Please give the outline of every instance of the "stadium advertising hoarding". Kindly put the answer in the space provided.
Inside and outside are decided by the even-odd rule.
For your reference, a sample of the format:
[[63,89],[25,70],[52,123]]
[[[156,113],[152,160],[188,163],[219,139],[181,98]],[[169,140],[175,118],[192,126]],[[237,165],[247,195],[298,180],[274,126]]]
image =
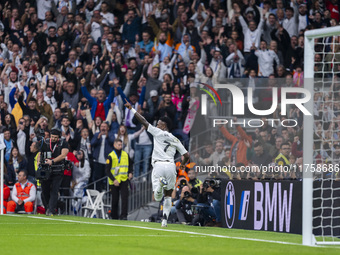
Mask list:
[[222,226],[226,228],[230,228],[254,230],[260,230],[300,234],[302,233],[302,181],[273,181],[231,180],[224,180],[222,183],[222,193],[221,202]]

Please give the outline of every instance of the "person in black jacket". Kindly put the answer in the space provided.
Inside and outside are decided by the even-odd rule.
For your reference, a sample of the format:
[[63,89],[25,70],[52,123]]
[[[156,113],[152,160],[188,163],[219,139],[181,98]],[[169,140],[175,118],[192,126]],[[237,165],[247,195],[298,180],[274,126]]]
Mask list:
[[164,99],[160,104],[158,108],[158,110],[155,114],[155,119],[157,120],[165,116],[166,116],[171,119],[172,123],[176,124],[175,119],[175,118],[177,111],[176,107],[173,103],[171,99],[171,94],[165,94],[164,97]]
[[27,102],[27,107],[24,103],[23,98],[24,100],[23,93],[21,93],[19,97],[18,102],[20,106],[23,111],[23,115],[29,115],[31,119],[39,120],[40,114],[38,110],[36,108],[37,102],[35,98],[31,97]]
[[[122,140],[115,138],[113,150],[108,156],[106,160],[105,172],[109,179],[110,186],[110,190],[112,194],[112,202],[111,215],[112,219],[118,219],[119,194],[121,196],[122,204],[120,218],[122,220],[127,220],[128,210],[128,188],[129,182],[133,177],[133,173],[132,162],[130,158],[126,152],[122,148]],[[126,163],[124,163],[124,158],[126,159]],[[128,163],[128,165],[124,164]]]
[[[94,166],[93,173],[92,178],[93,176],[93,181],[96,181],[100,179],[106,175],[105,173],[105,169],[106,159],[110,152],[112,152],[113,147],[112,147],[114,140],[114,136],[110,136],[108,133],[109,127],[108,123],[104,122],[100,125],[100,132],[96,133],[91,140],[91,145],[93,153]],[[106,178],[98,183],[96,187],[98,191],[101,191],[105,189],[106,185]]]
[[41,153],[39,153],[37,161],[38,166],[42,162],[51,166],[54,165],[54,169],[51,174],[47,179],[42,180],[41,184],[42,190],[42,199],[44,206],[47,210],[46,211],[46,215],[49,216],[53,215],[57,213],[57,208],[58,194],[59,190],[63,177],[64,169],[62,169],[61,164],[65,159],[69,151],[68,147],[68,143],[64,140],[60,139],[61,138],[61,134],[60,130],[56,129],[52,129],[51,134],[51,138],[45,141],[44,139],[42,142],[41,149]]
[[181,191],[181,193],[180,198],[178,202],[176,202],[176,211],[179,222],[183,224],[191,223],[193,219],[192,205],[197,204],[197,202],[193,197],[189,186],[184,186]]
[[199,194],[197,198],[197,204],[199,209],[200,215],[202,215],[207,226],[214,226],[216,223],[216,226],[220,226],[221,222],[220,207],[221,194],[221,190],[219,185],[219,181],[216,179],[206,179],[202,185],[201,183]]

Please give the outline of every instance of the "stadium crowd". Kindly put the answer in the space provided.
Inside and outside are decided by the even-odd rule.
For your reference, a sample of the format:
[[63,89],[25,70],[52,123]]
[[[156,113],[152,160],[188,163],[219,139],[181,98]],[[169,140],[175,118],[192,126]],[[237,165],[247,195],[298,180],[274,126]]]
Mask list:
[[[303,0],[221,0],[202,1],[198,0],[112,0],[29,0],[1,0],[0,5],[0,42],[1,93],[0,98],[1,116],[0,129],[4,136],[6,169],[5,175],[6,183],[11,186],[17,182],[20,169],[28,172],[28,180],[35,183],[35,160],[39,149],[37,138],[49,138],[51,128],[58,128],[69,145],[71,154],[67,156],[74,164],[73,173],[67,177],[64,187],[79,188],[106,176],[105,167],[106,157],[113,149],[114,138],[120,138],[123,142],[123,149],[134,162],[133,173],[136,178],[150,170],[149,158],[152,151],[152,139],[124,106],[125,99],[151,123],[166,115],[173,121],[173,130],[184,142],[191,127],[188,114],[194,105],[200,82],[211,86],[225,79],[248,78],[246,86],[256,88],[263,78],[270,80],[265,86],[271,87],[270,81],[279,78],[284,81],[280,86],[299,87],[303,86],[304,31],[308,30],[339,25],[339,9],[337,0],[316,0],[307,2]],[[288,117],[299,122],[296,128],[265,125],[257,130],[245,130],[239,125],[235,134],[231,134],[227,127],[220,127],[220,139],[206,142],[203,151],[197,151],[192,155],[191,162],[198,165],[232,165],[239,169],[243,166],[257,166],[258,170],[244,174],[239,171],[225,173],[224,177],[239,179],[244,178],[258,179],[265,178],[293,179],[301,177],[301,172],[295,171],[263,174],[260,166],[267,165],[287,166],[291,169],[302,164],[302,114],[299,109],[291,108]],[[340,162],[340,143],[329,144],[330,136],[338,136],[338,132],[331,133],[338,127],[338,103],[332,104],[338,96],[337,75],[326,77],[335,79],[329,95],[316,94],[314,114],[320,122],[316,126],[315,136],[318,140],[315,158],[316,162],[325,163]],[[197,196],[190,201],[184,193],[193,191],[179,188],[173,198],[179,201],[185,200],[193,204],[208,203],[212,199],[218,201],[217,193],[211,186],[218,188],[218,184],[204,186],[191,172],[191,177],[186,176],[187,182],[194,181],[190,187],[198,187]],[[335,47],[326,47],[324,54],[315,55],[315,71],[324,70],[323,60],[338,58]],[[272,96],[262,92],[258,96],[259,102],[270,102]],[[329,71],[338,70],[339,65],[326,65]],[[210,209],[204,208],[205,215],[218,215]],[[189,221],[190,213],[180,216],[183,222]],[[186,207],[185,203],[179,202],[176,206],[177,211]],[[104,189],[106,183],[104,179],[97,189]]]

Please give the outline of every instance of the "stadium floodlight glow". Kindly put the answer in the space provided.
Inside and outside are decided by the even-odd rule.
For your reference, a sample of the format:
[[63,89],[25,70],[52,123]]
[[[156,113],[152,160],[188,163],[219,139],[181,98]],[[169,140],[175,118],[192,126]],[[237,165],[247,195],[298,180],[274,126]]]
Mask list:
[[[334,219],[340,217],[333,214],[333,210],[340,209],[332,202],[329,206],[323,201],[327,199],[333,199],[333,183],[328,190],[331,195],[325,199],[324,196],[324,177],[322,176],[318,183],[313,183],[314,176],[312,172],[306,168],[313,163],[313,157],[315,141],[313,136],[314,132],[314,116],[304,115],[303,150],[303,206],[302,210],[303,216],[302,233],[303,245],[315,245],[319,244],[326,245],[340,245],[340,240],[338,234],[334,230],[340,227]],[[313,93],[316,88],[316,82],[322,87],[319,93],[328,93],[325,88],[327,74],[331,73],[332,77],[340,72],[334,71],[335,65],[335,57],[331,59],[331,72],[325,73],[325,66],[330,64],[325,59],[318,63],[321,67],[320,71],[315,71],[315,67],[314,58],[316,54],[326,55],[329,48],[333,54],[336,45],[340,44],[336,41],[340,35],[340,26],[327,28],[317,29],[305,32],[304,49],[304,88]],[[312,95],[312,99],[304,104],[307,110],[313,112],[314,100],[314,95]],[[328,210],[332,211],[330,218],[331,224],[323,225],[326,218],[324,214],[324,210]],[[321,206],[314,208],[313,205],[317,200],[321,201]],[[322,196],[316,197],[315,192],[320,192]],[[317,189],[313,187],[313,184],[320,185]],[[332,177],[328,182],[334,183]],[[317,72],[318,80],[314,78]],[[320,221],[319,224],[316,219]]]

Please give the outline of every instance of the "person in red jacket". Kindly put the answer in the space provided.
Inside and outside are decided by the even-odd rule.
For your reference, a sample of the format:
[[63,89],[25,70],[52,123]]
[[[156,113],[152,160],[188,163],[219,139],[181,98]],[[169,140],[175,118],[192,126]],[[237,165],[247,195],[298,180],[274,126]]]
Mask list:
[[3,194],[4,192],[3,199],[3,213],[6,214],[7,202],[10,196],[10,188],[6,185],[4,183]]
[[36,196],[36,187],[31,183],[27,180],[27,172],[24,170],[20,170],[18,174],[18,181],[14,186],[12,192],[12,197],[11,195],[12,201],[7,202],[7,212],[8,214],[13,213],[17,210],[17,211],[22,210],[24,209],[26,213],[33,213],[33,206]]
[[339,10],[338,1],[336,0],[326,0],[325,2],[326,4],[326,8],[330,11],[331,15],[331,18],[337,20],[335,21],[339,21]]

